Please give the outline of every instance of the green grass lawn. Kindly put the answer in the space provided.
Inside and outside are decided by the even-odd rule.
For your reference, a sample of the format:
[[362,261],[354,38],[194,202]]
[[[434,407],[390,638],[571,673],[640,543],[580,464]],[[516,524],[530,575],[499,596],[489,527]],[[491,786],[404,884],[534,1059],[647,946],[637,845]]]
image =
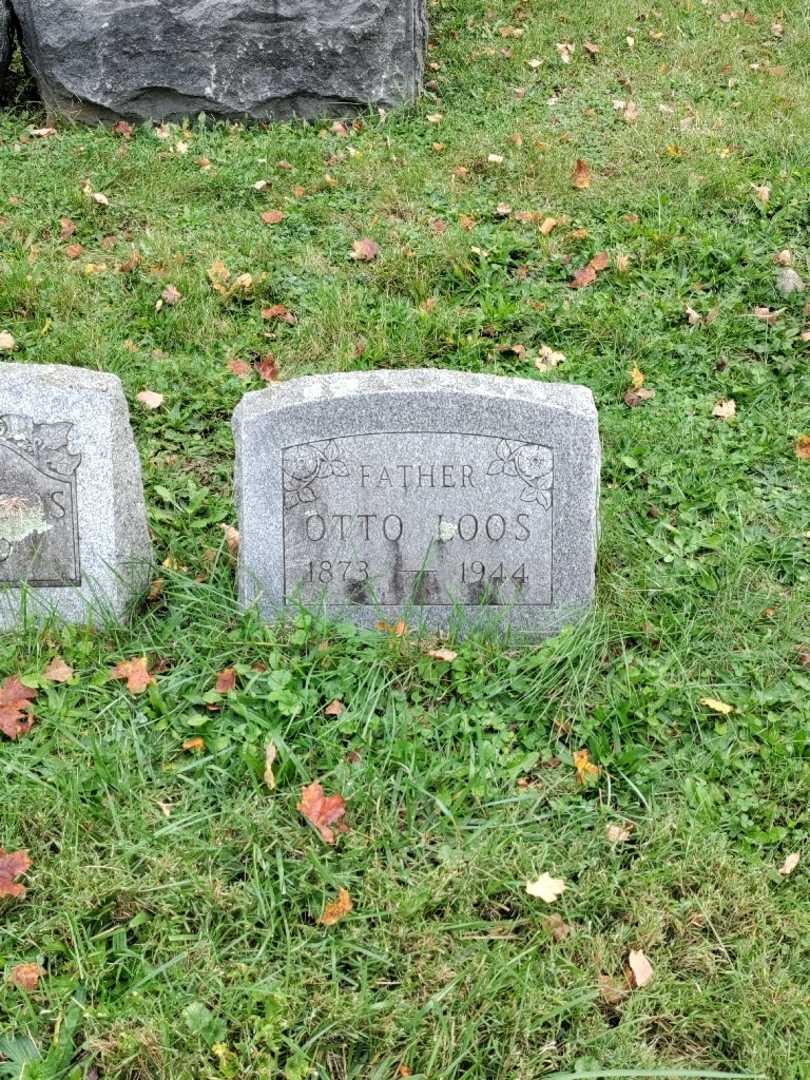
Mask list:
[[[0,637],[0,679],[17,674],[39,689],[34,728],[0,747],[0,848],[30,851],[26,897],[0,900],[0,1077],[216,1078],[533,1078],[576,1071],[747,1071],[785,1080],[810,1078],[810,915],[806,839],[810,816],[810,465],[794,448],[810,427],[810,292],[780,295],[777,253],[810,283],[810,3],[757,1],[747,13],[709,1],[544,4],[443,0],[433,3],[429,87],[421,103],[333,131],[332,124],[137,129],[131,136],[63,127],[45,138],[36,105],[18,103],[0,117],[0,330],[15,338],[14,361],[74,363],[119,374],[131,402],[162,586],[119,627],[26,629]],[[455,643],[452,663],[429,657],[435,642],[300,619],[274,628],[238,611],[224,525],[233,525],[231,412],[269,353],[282,379],[335,370],[429,366],[586,383],[599,405],[604,451],[598,607],[585,623],[535,648],[480,637]],[[346,831],[328,846],[296,809],[311,781],[347,798]],[[110,673],[118,662],[147,655],[156,681],[137,697]],[[527,894],[524,886],[545,871],[568,882],[553,906]],[[648,985],[631,990],[625,971],[629,950],[643,950],[655,971]],[[588,288],[570,289],[572,274],[605,250],[611,263]],[[26,994],[6,978],[22,962],[43,966],[38,989]],[[217,293],[207,271],[219,261],[252,287]],[[637,408],[623,401],[635,368],[657,395]],[[317,920],[344,887],[354,910],[332,927]],[[601,771],[579,784],[572,755],[585,748]],[[65,685],[42,677],[57,654],[76,672]],[[381,248],[373,262],[351,260],[352,244],[368,236]],[[566,356],[550,373],[534,365],[544,344]],[[266,743],[277,746],[274,790],[263,782]],[[235,691],[211,694],[218,672],[236,667]],[[591,187],[571,186],[576,159],[588,162]],[[135,399],[146,388],[166,398],[151,412]],[[789,877],[778,870],[790,852],[806,857]],[[632,826],[629,840],[608,841],[608,826]],[[716,402],[732,399],[736,416],[715,418]],[[295,322],[261,315],[280,303]],[[707,697],[732,706],[725,715],[700,702]],[[181,300],[156,305],[171,284]]]

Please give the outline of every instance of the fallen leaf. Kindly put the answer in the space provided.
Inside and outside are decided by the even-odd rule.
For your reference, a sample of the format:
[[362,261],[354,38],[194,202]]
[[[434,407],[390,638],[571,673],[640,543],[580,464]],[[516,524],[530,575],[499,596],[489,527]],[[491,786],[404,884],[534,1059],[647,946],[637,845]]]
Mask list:
[[236,672],[234,668],[226,668],[218,674],[214,688],[214,692],[221,694],[225,694],[234,690],[236,686]]
[[41,128],[33,128],[29,129],[30,135],[35,138],[47,138],[58,133],[54,127],[43,127]]
[[500,218],[506,218],[510,216],[512,212],[512,207],[506,203],[502,202],[497,204],[495,211],[495,215]]
[[800,860],[800,852],[794,852],[787,856],[784,861],[778,872],[783,876],[787,876],[791,874],[798,864]]
[[269,353],[256,363],[256,371],[262,379],[268,382],[277,380],[279,375],[279,370],[273,353]]
[[645,380],[645,374],[635,365],[631,370],[630,375],[632,388],[637,391],[643,387]]
[[715,404],[713,411],[713,416],[724,420],[732,418],[736,415],[736,403],[734,399],[720,399]]
[[587,265],[592,269],[598,273],[608,268],[610,264],[610,254],[606,251],[602,251],[592,258]]
[[575,272],[572,279],[569,283],[569,287],[573,289],[578,289],[587,287],[593,283],[597,277],[597,271],[589,265]]
[[53,682],[62,683],[66,682],[74,675],[74,670],[71,666],[67,665],[61,657],[57,656],[50,663],[43,673],[43,677]]
[[548,916],[543,920],[543,926],[557,942],[561,941],[565,938],[572,932],[572,928],[569,924],[565,923],[562,917],[559,913],[554,912]]
[[246,379],[250,377],[252,369],[248,362],[237,358],[233,358],[228,361],[228,367],[234,375],[241,379]]
[[[344,798],[339,794],[326,796],[321,783],[315,782],[303,788],[301,800],[297,808],[302,814],[317,830],[325,842],[330,845],[336,842],[335,830],[331,828],[345,814],[346,806]],[[347,831],[345,824],[341,823],[336,826],[338,833]]]
[[624,393],[624,401],[627,406],[631,408],[639,407],[656,396],[656,390],[642,387],[637,390],[629,389]]
[[189,752],[199,753],[205,750],[205,743],[203,737],[197,736],[185,740],[182,744],[182,749]]
[[8,977],[8,981],[13,985],[27,992],[34,992],[37,988],[39,980],[45,973],[44,969],[38,964],[34,963],[23,963],[14,966],[11,971]]
[[9,676],[0,687],[0,731],[10,739],[15,740],[29,731],[34,723],[33,707],[32,702],[37,696],[37,690],[24,686],[17,676]]
[[271,182],[265,179],[261,179],[253,184],[253,189],[257,191],[257,192],[261,192],[265,190],[269,187]]
[[285,216],[284,212],[277,210],[269,210],[261,214],[261,220],[268,225],[273,225],[281,223],[284,220]]
[[348,892],[344,887],[339,890],[338,898],[326,905],[322,914],[318,920],[319,925],[331,926],[350,913],[353,909],[353,903]]
[[112,671],[112,677],[116,679],[126,679],[128,692],[135,695],[144,692],[149,685],[155,682],[154,678],[148,673],[147,658],[143,656],[120,662]]
[[182,295],[176,286],[169,284],[160,295],[165,303],[170,306],[174,306],[182,299]]
[[733,712],[733,706],[726,703],[721,700],[707,697],[700,699],[700,704],[714,711],[723,715],[727,715]]
[[631,257],[627,254],[619,254],[616,258],[615,262],[617,271],[621,273],[626,273],[629,268]]
[[751,184],[756,197],[763,205],[767,205],[770,199],[770,194],[771,194],[769,186],[765,185],[761,185]]
[[77,230],[76,224],[69,218],[64,217],[60,219],[60,239],[63,241],[74,235]]
[[96,192],[92,194],[92,200],[99,205],[105,207],[109,206],[109,200],[107,196],[100,192]]
[[782,312],[778,310],[773,310],[765,306],[758,306],[753,309],[753,313],[756,318],[769,324],[772,325],[776,323]]
[[504,156],[499,154],[493,153],[489,153],[487,159],[488,163],[493,164],[502,164],[504,160]]
[[230,272],[221,260],[217,260],[208,268],[207,275],[214,289],[222,295],[227,295],[228,290],[227,285],[230,279]]
[[426,118],[430,123],[436,124],[440,124],[443,119],[443,114],[439,113],[434,113],[432,114],[428,114]]
[[778,265],[784,267],[788,267],[792,265],[793,261],[793,255],[791,249],[783,249],[773,255],[773,261]]
[[572,173],[571,182],[573,187],[578,190],[586,190],[591,186],[592,178],[590,170],[586,162],[582,159],[577,159]]
[[274,743],[268,742],[265,748],[265,761],[264,782],[269,789],[273,790],[276,786],[276,782],[273,769],[273,766],[277,756],[277,749]]
[[10,352],[14,350],[16,346],[16,340],[9,331],[4,331],[0,333],[0,352]]
[[550,904],[554,902],[562,893],[566,888],[565,880],[561,878],[553,878],[549,874],[544,872],[537,880],[526,884],[526,890],[529,895],[539,898]]
[[566,357],[562,352],[556,351],[546,344],[542,344],[539,348],[539,354],[535,361],[535,367],[541,371],[548,371],[553,369],[565,361]]
[[26,886],[16,883],[15,879],[25,873],[32,865],[26,850],[7,853],[0,847],[0,896],[11,896],[21,898],[26,895]]
[[539,232],[544,236],[548,236],[559,223],[558,219],[548,216],[543,219],[539,226]]
[[590,753],[586,748],[573,753],[573,762],[576,772],[578,782],[582,784],[586,783],[588,777],[600,775],[600,767],[590,761]]
[[641,988],[649,983],[653,975],[653,969],[648,959],[642,950],[631,950],[629,954],[628,961],[631,975],[630,980],[631,985],[635,988]]
[[112,128],[112,132],[127,139],[131,138],[134,133],[134,127],[122,119],[115,123]]
[[225,523],[221,523],[220,527],[223,531],[226,544],[230,553],[235,556],[238,553],[240,544],[240,534],[238,529]]
[[136,269],[141,260],[141,256],[138,250],[133,248],[127,260],[120,264],[118,268],[120,273],[130,273]]
[[428,651],[428,655],[431,657],[444,662],[453,662],[457,657],[457,652],[444,647]]
[[570,42],[562,42],[556,44],[556,49],[563,64],[570,64],[575,50],[575,45]]
[[795,454],[798,459],[810,461],[810,435],[806,434],[802,434],[797,439],[794,445]]
[[346,707],[342,701],[338,699],[333,699],[324,709],[324,714],[328,716],[341,716],[345,711]]
[[380,252],[380,248],[376,242],[368,237],[354,242],[350,258],[359,261],[371,261],[377,258]]
[[615,824],[609,824],[606,830],[606,838],[611,843],[622,843],[630,840],[632,833],[632,826],[622,826]]
[[160,408],[163,404],[165,399],[162,394],[150,390],[146,390],[136,394],[136,400],[146,408],[150,410],[154,410]]
[[85,249],[80,243],[77,243],[66,246],[64,253],[67,258],[71,260],[75,260],[81,257]]
[[776,285],[778,290],[784,297],[805,290],[805,282],[795,270],[789,267],[782,267],[777,274],[776,281]]
[[272,319],[280,319],[291,325],[295,325],[297,321],[295,316],[282,304],[277,304],[261,309],[262,318],[269,320]]

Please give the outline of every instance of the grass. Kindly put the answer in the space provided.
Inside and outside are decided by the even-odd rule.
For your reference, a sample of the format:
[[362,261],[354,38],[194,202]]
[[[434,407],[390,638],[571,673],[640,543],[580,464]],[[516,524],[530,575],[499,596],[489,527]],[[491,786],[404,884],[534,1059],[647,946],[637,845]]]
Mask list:
[[[118,373],[131,400],[164,592],[114,628],[25,627],[0,639],[0,677],[20,673],[40,687],[35,728],[24,739],[0,746],[0,847],[31,851],[27,898],[0,904],[0,970],[35,961],[47,971],[35,993],[0,987],[0,1077],[146,1077],[501,1078],[722,1070],[808,1080],[810,1056],[807,866],[779,875],[785,854],[806,849],[810,747],[808,464],[793,452],[797,436],[810,432],[810,368],[803,294],[779,295],[773,254],[790,248],[795,269],[810,281],[810,8],[805,0],[754,4],[752,21],[717,4],[513,6],[454,0],[432,5],[431,87],[418,106],[366,117],[344,137],[328,123],[257,128],[192,125],[161,138],[64,127],[47,139],[31,135],[46,119],[28,102],[0,118],[0,328],[16,338],[16,361],[77,363]],[[604,447],[599,603],[591,619],[534,649],[480,637],[456,643],[452,664],[428,657],[429,642],[321,624],[306,615],[269,627],[235,607],[234,568],[220,525],[233,523],[231,413],[246,387],[227,365],[271,353],[282,377],[353,368],[428,366],[584,382],[597,396]],[[296,811],[302,785],[316,779],[347,798],[349,831],[328,848]],[[138,698],[108,674],[118,661],[145,653],[160,672]],[[628,950],[643,949],[655,971],[646,988],[606,996],[600,974],[624,991]],[[252,295],[225,299],[206,275],[216,260],[255,279]],[[525,882],[546,870],[569,883],[553,910],[525,893]],[[571,273],[604,249],[613,262],[589,289],[569,290]],[[355,910],[331,929],[316,922],[341,887],[349,890]],[[636,366],[657,395],[631,410],[622,399]],[[48,684],[40,676],[57,653],[76,669],[70,684]],[[348,258],[353,242],[368,235],[380,245],[380,258],[363,265]],[[601,774],[577,784],[572,753],[587,747]],[[567,357],[547,376],[532,363],[544,343]],[[262,784],[266,742],[278,745],[275,791]],[[583,192],[569,184],[576,158],[588,161],[594,182]],[[217,672],[236,666],[236,692],[211,695]],[[547,238],[519,210],[565,219]],[[134,396],[146,388],[165,394],[163,408],[147,413]],[[608,844],[607,825],[633,823],[631,841]],[[260,316],[273,303],[295,312],[295,326]],[[558,942],[547,919],[554,909],[572,929]],[[734,398],[736,418],[715,419],[715,402]],[[641,114],[629,124],[613,99],[636,102]],[[700,704],[708,696],[734,706],[725,717]],[[110,199],[103,208],[81,191],[83,182]],[[155,310],[170,283],[183,299]],[[753,316],[757,305],[779,310],[772,323]],[[323,713],[334,697],[348,706],[338,718]],[[275,227],[259,220],[269,208],[286,214]],[[685,306],[714,318],[691,327]],[[75,222],[75,236],[60,239],[60,218]],[[568,66],[554,46],[577,44]],[[182,749],[200,735],[203,753]]]

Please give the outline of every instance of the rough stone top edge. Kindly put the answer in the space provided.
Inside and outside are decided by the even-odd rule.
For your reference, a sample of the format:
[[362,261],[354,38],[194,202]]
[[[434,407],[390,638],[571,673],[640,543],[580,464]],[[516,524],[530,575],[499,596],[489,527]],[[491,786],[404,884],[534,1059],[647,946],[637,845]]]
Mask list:
[[0,362],[0,395],[4,391],[9,383],[24,383],[26,387],[51,387],[58,390],[96,391],[124,395],[120,379],[115,374],[95,371],[72,365]]
[[234,425],[240,425],[280,410],[353,397],[383,397],[388,395],[449,393],[473,397],[528,403],[596,420],[597,412],[591,389],[578,384],[551,383],[516,377],[460,372],[443,369],[418,368],[394,371],[385,370],[305,376],[245,394],[234,412]]

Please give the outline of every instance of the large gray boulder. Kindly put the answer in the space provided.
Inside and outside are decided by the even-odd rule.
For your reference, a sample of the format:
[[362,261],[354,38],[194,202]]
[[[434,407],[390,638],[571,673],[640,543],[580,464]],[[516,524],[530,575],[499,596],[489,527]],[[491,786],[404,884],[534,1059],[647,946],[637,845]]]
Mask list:
[[419,91],[423,69],[426,31],[425,0],[25,0],[12,0],[21,27],[23,50],[49,112],[88,122],[118,118],[164,120],[203,112],[225,118],[281,119],[346,114],[369,105],[391,105],[413,99]]
[[12,17],[11,10],[8,4],[5,0],[0,0],[0,81],[4,78],[7,72],[11,58],[12,46]]

